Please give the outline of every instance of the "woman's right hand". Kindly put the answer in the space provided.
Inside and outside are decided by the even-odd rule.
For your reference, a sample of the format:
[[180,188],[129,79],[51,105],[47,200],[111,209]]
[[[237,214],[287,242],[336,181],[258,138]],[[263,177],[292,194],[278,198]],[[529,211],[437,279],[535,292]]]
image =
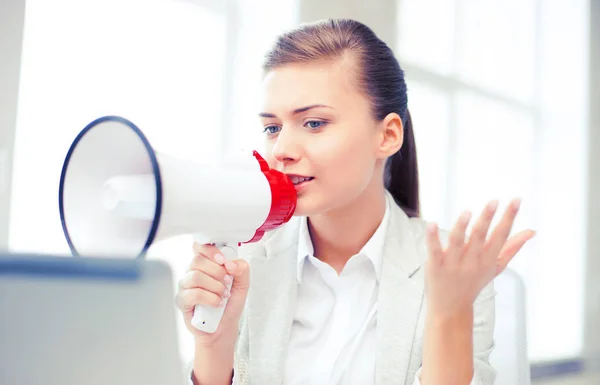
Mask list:
[[[176,298],[177,305],[183,315],[187,328],[193,335],[197,345],[210,345],[224,340],[234,344],[238,334],[239,323],[245,303],[249,286],[250,272],[248,262],[242,259],[227,261],[216,246],[212,245],[194,243],[194,257],[187,272],[179,282],[179,288]],[[205,333],[195,328],[191,323],[196,304],[215,307],[223,306],[223,301],[227,297],[227,303],[223,316],[215,333]],[[227,288],[227,283],[233,281],[230,292]]]

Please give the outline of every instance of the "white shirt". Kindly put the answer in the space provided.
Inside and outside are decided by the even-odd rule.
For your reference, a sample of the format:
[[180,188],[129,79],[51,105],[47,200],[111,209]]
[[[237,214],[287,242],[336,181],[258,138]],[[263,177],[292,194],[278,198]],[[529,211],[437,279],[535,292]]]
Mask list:
[[[384,244],[391,210],[387,201],[384,217],[373,235],[358,254],[350,258],[339,276],[332,267],[316,258],[308,229],[307,219],[303,218],[300,226],[297,277],[299,285],[295,313],[292,325],[283,382],[284,385],[370,385],[375,383],[375,355],[377,299]],[[235,373],[231,383],[235,383]],[[190,376],[189,385],[193,385]]]
[[292,326],[284,375],[284,385],[367,385],[375,383],[375,357],[378,285],[382,263],[383,248],[389,221],[390,209],[388,201],[383,219],[376,231],[359,253],[351,257],[339,275],[331,266],[315,258],[306,219],[304,217],[300,229],[298,260],[298,276],[299,288],[296,308]]

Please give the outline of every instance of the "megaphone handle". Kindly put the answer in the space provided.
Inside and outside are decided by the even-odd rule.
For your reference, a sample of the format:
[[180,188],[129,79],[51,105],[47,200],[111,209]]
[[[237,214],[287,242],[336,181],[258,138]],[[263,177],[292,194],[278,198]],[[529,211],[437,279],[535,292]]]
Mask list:
[[[228,299],[224,299],[224,304],[220,307],[214,307],[202,305],[196,305],[191,323],[197,329],[206,333],[213,333],[217,330],[223,315]],[[221,243],[214,243],[216,245],[227,260],[233,260],[237,258],[237,244]],[[228,290],[231,290],[232,283],[227,285]]]

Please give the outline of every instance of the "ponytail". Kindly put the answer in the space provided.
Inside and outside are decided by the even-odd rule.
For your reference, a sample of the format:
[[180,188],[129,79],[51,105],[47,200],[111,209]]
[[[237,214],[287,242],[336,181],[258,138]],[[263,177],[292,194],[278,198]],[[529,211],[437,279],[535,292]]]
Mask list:
[[406,213],[410,217],[420,217],[419,184],[416,147],[410,114],[407,108],[406,113],[406,118],[403,127],[404,140],[401,149],[387,160],[385,170],[385,185],[387,189],[391,194],[396,202]]

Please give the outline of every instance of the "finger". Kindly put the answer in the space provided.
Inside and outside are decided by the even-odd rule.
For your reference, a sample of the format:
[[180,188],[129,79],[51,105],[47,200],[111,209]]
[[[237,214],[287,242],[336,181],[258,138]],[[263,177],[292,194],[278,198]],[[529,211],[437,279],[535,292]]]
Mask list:
[[497,258],[511,232],[512,227],[520,206],[520,199],[514,199],[509,205],[505,211],[502,218],[491,234],[487,247],[490,258]]
[[180,292],[178,296],[176,301],[178,308],[185,312],[192,310],[197,305],[201,305],[213,307],[218,307],[225,303],[222,297],[203,289],[196,288],[194,289],[188,289]]
[[471,218],[471,212],[465,212],[461,214],[452,230],[449,235],[448,242],[448,246],[445,257],[448,262],[458,262],[462,256],[465,248],[465,235],[468,224]]
[[222,265],[225,263],[226,259],[219,249],[215,245],[209,244],[199,244],[198,242],[194,242],[193,247],[194,252],[196,255],[200,254],[212,260],[218,264]]
[[202,271],[206,273],[212,277],[218,280],[223,281],[227,273],[225,267],[221,265],[201,254],[194,256],[190,265],[189,270],[197,270]]
[[426,235],[430,258],[433,263],[438,264],[442,264],[444,257],[444,253],[440,242],[437,224],[432,223],[427,226],[427,235]]
[[464,259],[472,261],[482,254],[489,228],[498,206],[498,201],[494,200],[487,204],[479,218],[475,224],[471,233],[464,257]]
[[234,277],[238,277],[244,274],[245,273],[248,266],[248,262],[246,260],[242,259],[235,259],[237,260],[232,260],[228,261],[224,264],[224,268],[226,269],[227,274],[232,276]]
[[250,278],[249,269],[249,265],[247,261],[242,259],[238,259],[233,261],[227,261],[225,265],[227,269],[228,274],[234,277],[232,288],[232,292],[233,291],[241,289],[247,289],[249,286]]
[[497,275],[503,271],[513,258],[524,245],[528,241],[536,235],[535,231],[531,230],[524,230],[512,236],[506,243],[500,252],[496,262],[497,270]]
[[235,274],[233,283],[231,287],[231,296],[227,301],[228,314],[234,319],[239,319],[245,306],[250,284],[251,273],[249,264],[246,260],[240,259],[230,261],[235,264],[235,271],[230,274]]
[[209,276],[215,280],[221,282],[226,286],[232,282],[232,278],[227,273],[225,269],[221,267],[220,269],[215,269],[215,271],[203,271],[206,270],[211,270],[202,266],[196,265],[196,269],[188,270],[185,274],[179,281],[179,285],[178,285],[180,289],[188,289],[194,286],[189,283],[189,274],[196,272],[205,274]]
[[209,275],[201,271],[197,270],[188,271],[182,280],[181,289],[188,289],[201,288],[208,291],[212,292],[224,298],[228,298],[230,296],[229,291],[224,282],[216,279]]

